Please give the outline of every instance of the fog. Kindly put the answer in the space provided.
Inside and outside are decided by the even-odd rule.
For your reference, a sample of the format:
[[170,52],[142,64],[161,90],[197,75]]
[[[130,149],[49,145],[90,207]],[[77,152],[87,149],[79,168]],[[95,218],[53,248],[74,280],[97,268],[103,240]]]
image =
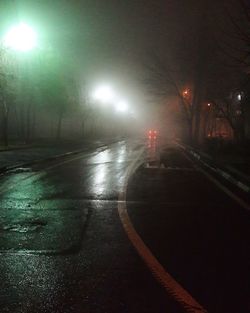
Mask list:
[[[233,27],[222,1],[172,1],[124,1],[120,0],[100,1],[45,1],[40,2],[16,0],[17,1],[0,1],[0,34],[2,39],[11,26],[23,21],[30,25],[37,34],[37,47],[25,55],[17,51],[13,52],[2,47],[2,92],[6,108],[2,107],[3,123],[3,139],[9,133],[9,138],[19,138],[21,133],[22,140],[31,140],[31,137],[52,137],[57,138],[65,136],[79,138],[91,135],[97,134],[105,133],[112,136],[140,130],[142,132],[152,125],[166,133],[178,136],[187,131],[185,118],[181,117],[184,107],[174,108],[179,106],[177,99],[184,88],[190,87],[194,97],[198,76],[209,72],[207,80],[211,80],[214,72],[220,67],[221,63],[217,58],[217,42],[228,41]],[[116,95],[115,103],[122,99],[130,105],[130,115],[119,117],[122,123],[118,122],[115,105],[111,102],[106,112],[92,98],[93,90],[104,84],[111,85]],[[227,9],[235,15],[237,5],[235,1],[229,1]],[[169,72],[179,92],[169,86]],[[158,69],[152,67],[155,56],[158,60]],[[203,94],[200,103],[212,97]],[[201,64],[206,64],[206,68],[201,68]],[[25,138],[28,131],[30,139]]]

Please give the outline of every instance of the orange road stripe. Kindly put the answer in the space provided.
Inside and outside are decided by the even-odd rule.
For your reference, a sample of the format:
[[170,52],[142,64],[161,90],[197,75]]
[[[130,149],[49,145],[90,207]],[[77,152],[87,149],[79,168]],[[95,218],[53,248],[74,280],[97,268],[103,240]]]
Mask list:
[[140,165],[142,163],[138,163],[139,156],[128,169],[125,176],[125,182],[122,190],[119,194],[118,210],[120,219],[129,239],[138,253],[146,264],[156,279],[164,288],[169,295],[173,296],[174,299],[184,308],[186,312],[195,313],[208,313],[186,290],[168,273],[154,256],[138,234],[133,226],[128,214],[126,206],[126,194],[129,177],[130,177]]

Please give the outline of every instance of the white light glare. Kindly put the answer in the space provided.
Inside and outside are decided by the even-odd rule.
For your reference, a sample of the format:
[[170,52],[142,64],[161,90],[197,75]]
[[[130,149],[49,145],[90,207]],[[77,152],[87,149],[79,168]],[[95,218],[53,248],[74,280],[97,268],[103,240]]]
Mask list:
[[20,23],[20,24],[15,26],[11,28],[5,36],[3,40],[5,46],[12,49],[22,51],[27,51],[33,49],[36,45],[37,41],[36,34],[32,28],[31,27],[24,23]]
[[109,86],[101,86],[94,92],[93,97],[94,99],[103,103],[106,103],[112,101],[114,97],[114,94],[112,88]]
[[128,108],[128,104],[124,101],[121,101],[117,103],[116,108],[117,111],[123,113],[127,112]]

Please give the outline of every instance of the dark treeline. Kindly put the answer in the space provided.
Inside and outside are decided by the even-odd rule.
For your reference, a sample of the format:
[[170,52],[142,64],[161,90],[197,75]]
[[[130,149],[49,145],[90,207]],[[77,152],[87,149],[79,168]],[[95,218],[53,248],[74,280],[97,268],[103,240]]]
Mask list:
[[6,146],[12,142],[24,143],[28,143],[43,139],[46,140],[58,140],[62,139],[79,140],[97,137],[122,135],[126,129],[122,125],[122,118],[119,122],[110,113],[109,116],[96,105],[91,103],[86,86],[82,86],[81,82],[72,64],[69,59],[60,57],[51,50],[31,52],[26,54],[15,53],[2,48],[0,58],[0,89],[1,103],[0,101],[1,137],[2,141]]
[[151,94],[164,99],[163,103],[171,103],[166,100],[171,97],[178,97],[178,122],[186,126],[182,129],[186,139],[194,144],[199,144],[209,137],[214,138],[231,139],[238,143],[243,143],[250,139],[250,76],[249,72],[250,58],[250,9],[248,1],[191,1],[187,4],[192,8],[189,12],[184,12],[188,18],[179,21],[183,27],[179,30],[175,47],[166,55],[154,52],[150,54],[147,64],[147,76],[145,82]]

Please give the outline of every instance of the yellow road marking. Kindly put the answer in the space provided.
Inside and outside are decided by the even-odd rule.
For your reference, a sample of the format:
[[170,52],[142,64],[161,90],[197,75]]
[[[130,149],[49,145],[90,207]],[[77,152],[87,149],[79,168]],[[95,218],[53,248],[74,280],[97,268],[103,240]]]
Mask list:
[[194,313],[205,313],[207,312],[186,290],[168,273],[154,256],[138,234],[133,226],[128,214],[126,206],[126,195],[129,177],[134,173],[141,163],[139,163],[139,156],[127,170],[125,177],[125,182],[122,190],[119,194],[118,210],[119,216],[125,231],[127,234],[129,239],[138,253],[155,277],[159,283],[163,286],[167,293],[173,297],[187,312]]

